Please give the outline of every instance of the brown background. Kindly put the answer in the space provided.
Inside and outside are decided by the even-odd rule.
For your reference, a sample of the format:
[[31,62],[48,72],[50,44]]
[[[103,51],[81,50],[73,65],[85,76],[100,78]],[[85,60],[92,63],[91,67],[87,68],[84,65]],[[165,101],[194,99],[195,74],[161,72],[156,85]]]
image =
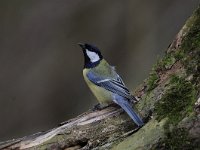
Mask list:
[[82,77],[83,57],[80,49],[75,43],[82,42],[93,43],[101,49],[105,57],[111,64],[116,66],[128,87],[132,89],[140,83],[147,77],[151,67],[159,55],[163,53],[185,21],[191,14],[193,9],[197,7],[198,0],[103,0],[16,0],[1,0],[0,3],[0,141],[30,134],[55,127],[59,123],[75,116],[83,112],[92,107],[96,103],[95,99],[85,84]]

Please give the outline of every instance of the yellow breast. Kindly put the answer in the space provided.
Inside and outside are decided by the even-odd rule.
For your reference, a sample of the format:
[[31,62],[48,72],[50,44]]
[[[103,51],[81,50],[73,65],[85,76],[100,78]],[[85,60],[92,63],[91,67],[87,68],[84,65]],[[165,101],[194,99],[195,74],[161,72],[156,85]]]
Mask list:
[[112,94],[109,90],[108,92],[107,90],[92,83],[87,77],[88,76],[86,76],[89,70],[90,69],[84,69],[83,71],[83,75],[86,82],[90,89],[97,99],[101,105],[105,106],[111,103],[112,101]]

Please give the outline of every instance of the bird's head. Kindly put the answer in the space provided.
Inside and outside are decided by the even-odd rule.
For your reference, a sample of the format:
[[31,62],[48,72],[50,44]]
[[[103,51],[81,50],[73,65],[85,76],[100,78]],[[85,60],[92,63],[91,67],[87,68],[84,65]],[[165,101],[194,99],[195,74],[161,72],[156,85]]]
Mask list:
[[101,54],[100,50],[96,47],[92,45],[86,43],[86,44],[79,43],[78,45],[82,48],[84,55],[85,62],[84,67],[87,68],[92,68],[97,66],[103,58],[103,56]]

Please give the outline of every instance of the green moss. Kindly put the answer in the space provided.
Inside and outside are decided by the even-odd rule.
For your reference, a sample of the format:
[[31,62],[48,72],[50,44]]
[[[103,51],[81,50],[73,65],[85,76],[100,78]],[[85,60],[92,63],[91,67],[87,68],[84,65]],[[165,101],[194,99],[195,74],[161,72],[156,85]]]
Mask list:
[[162,59],[158,59],[156,64],[154,65],[152,70],[147,81],[147,90],[150,91],[154,89],[158,84],[159,79],[160,81],[158,73],[159,71],[163,71],[171,68],[172,66],[176,61],[176,59],[172,53],[168,53],[170,54],[166,54]]
[[187,23],[187,28],[189,28],[189,30],[186,36],[184,37],[183,42],[181,48],[182,52],[184,53],[185,57],[186,58],[182,59],[182,63],[183,63],[187,71],[187,74],[191,74],[193,75],[193,79],[192,81],[195,86],[196,84],[197,89],[199,89],[200,87],[200,82],[199,84],[200,78],[200,8],[198,8],[195,12],[194,14]]
[[149,76],[147,83],[148,89],[148,91],[150,91],[156,87],[159,80],[159,77],[156,71],[152,71]]
[[169,53],[167,54],[158,62],[158,66],[159,70],[163,70],[170,69],[175,62],[176,60],[172,54],[173,53]]
[[193,144],[193,142],[194,144],[193,139],[188,136],[188,131],[183,128],[174,128],[173,130],[169,132],[165,132],[165,136],[166,135],[164,139],[157,144],[153,149],[161,149],[165,148],[163,149],[174,150],[178,150],[182,149],[193,150],[194,148],[198,148]]
[[166,117],[168,117],[170,122],[171,123],[175,124],[181,120],[184,116],[192,111],[191,106],[192,108],[195,102],[196,91],[194,89],[193,85],[188,81],[187,81],[183,78],[175,76],[172,76],[169,85],[171,87],[165,87],[168,88],[164,95],[162,96],[161,100],[156,103],[155,106],[155,111],[157,115],[157,119],[160,120]]
[[166,91],[164,95],[162,96],[161,100],[156,103],[155,106],[155,111],[157,115],[156,118],[159,121],[165,118],[169,118],[168,119],[164,126],[165,136],[165,138],[161,140],[159,144],[157,146],[156,144],[156,149],[161,148],[171,149],[176,150],[186,148],[193,148],[192,141],[193,140],[188,137],[188,133],[185,129],[176,127],[179,122],[185,117],[193,113],[193,107],[196,99],[196,91],[193,86],[192,83],[184,79],[184,78],[173,75],[171,78]]
[[177,50],[176,52],[175,50],[174,57],[176,60],[180,60],[183,59],[185,55],[184,55],[183,51],[179,50]]
[[186,23],[187,27],[188,29],[189,27],[189,31],[183,40],[183,42],[181,47],[186,53],[186,51],[190,51],[197,48],[198,47],[200,47],[200,9],[198,8],[195,12],[192,18],[190,18],[190,20]]

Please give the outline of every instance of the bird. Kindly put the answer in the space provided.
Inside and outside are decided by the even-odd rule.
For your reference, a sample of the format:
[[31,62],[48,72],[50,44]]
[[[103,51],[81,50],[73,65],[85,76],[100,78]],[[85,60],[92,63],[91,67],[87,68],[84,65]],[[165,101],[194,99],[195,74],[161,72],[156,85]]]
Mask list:
[[95,46],[90,44],[84,43],[78,43],[78,44],[81,48],[83,52],[84,57],[84,61],[83,76],[85,81],[89,87],[92,92],[99,102],[100,107],[103,108],[108,106],[113,103],[113,102],[121,107],[130,117],[135,123],[138,127],[142,127],[144,125],[143,121],[140,117],[134,110],[131,105],[131,101],[135,101],[137,99],[132,95],[131,95],[129,90],[128,89],[125,85],[122,79],[118,74],[116,71],[115,67],[111,66],[103,57],[100,50]]

